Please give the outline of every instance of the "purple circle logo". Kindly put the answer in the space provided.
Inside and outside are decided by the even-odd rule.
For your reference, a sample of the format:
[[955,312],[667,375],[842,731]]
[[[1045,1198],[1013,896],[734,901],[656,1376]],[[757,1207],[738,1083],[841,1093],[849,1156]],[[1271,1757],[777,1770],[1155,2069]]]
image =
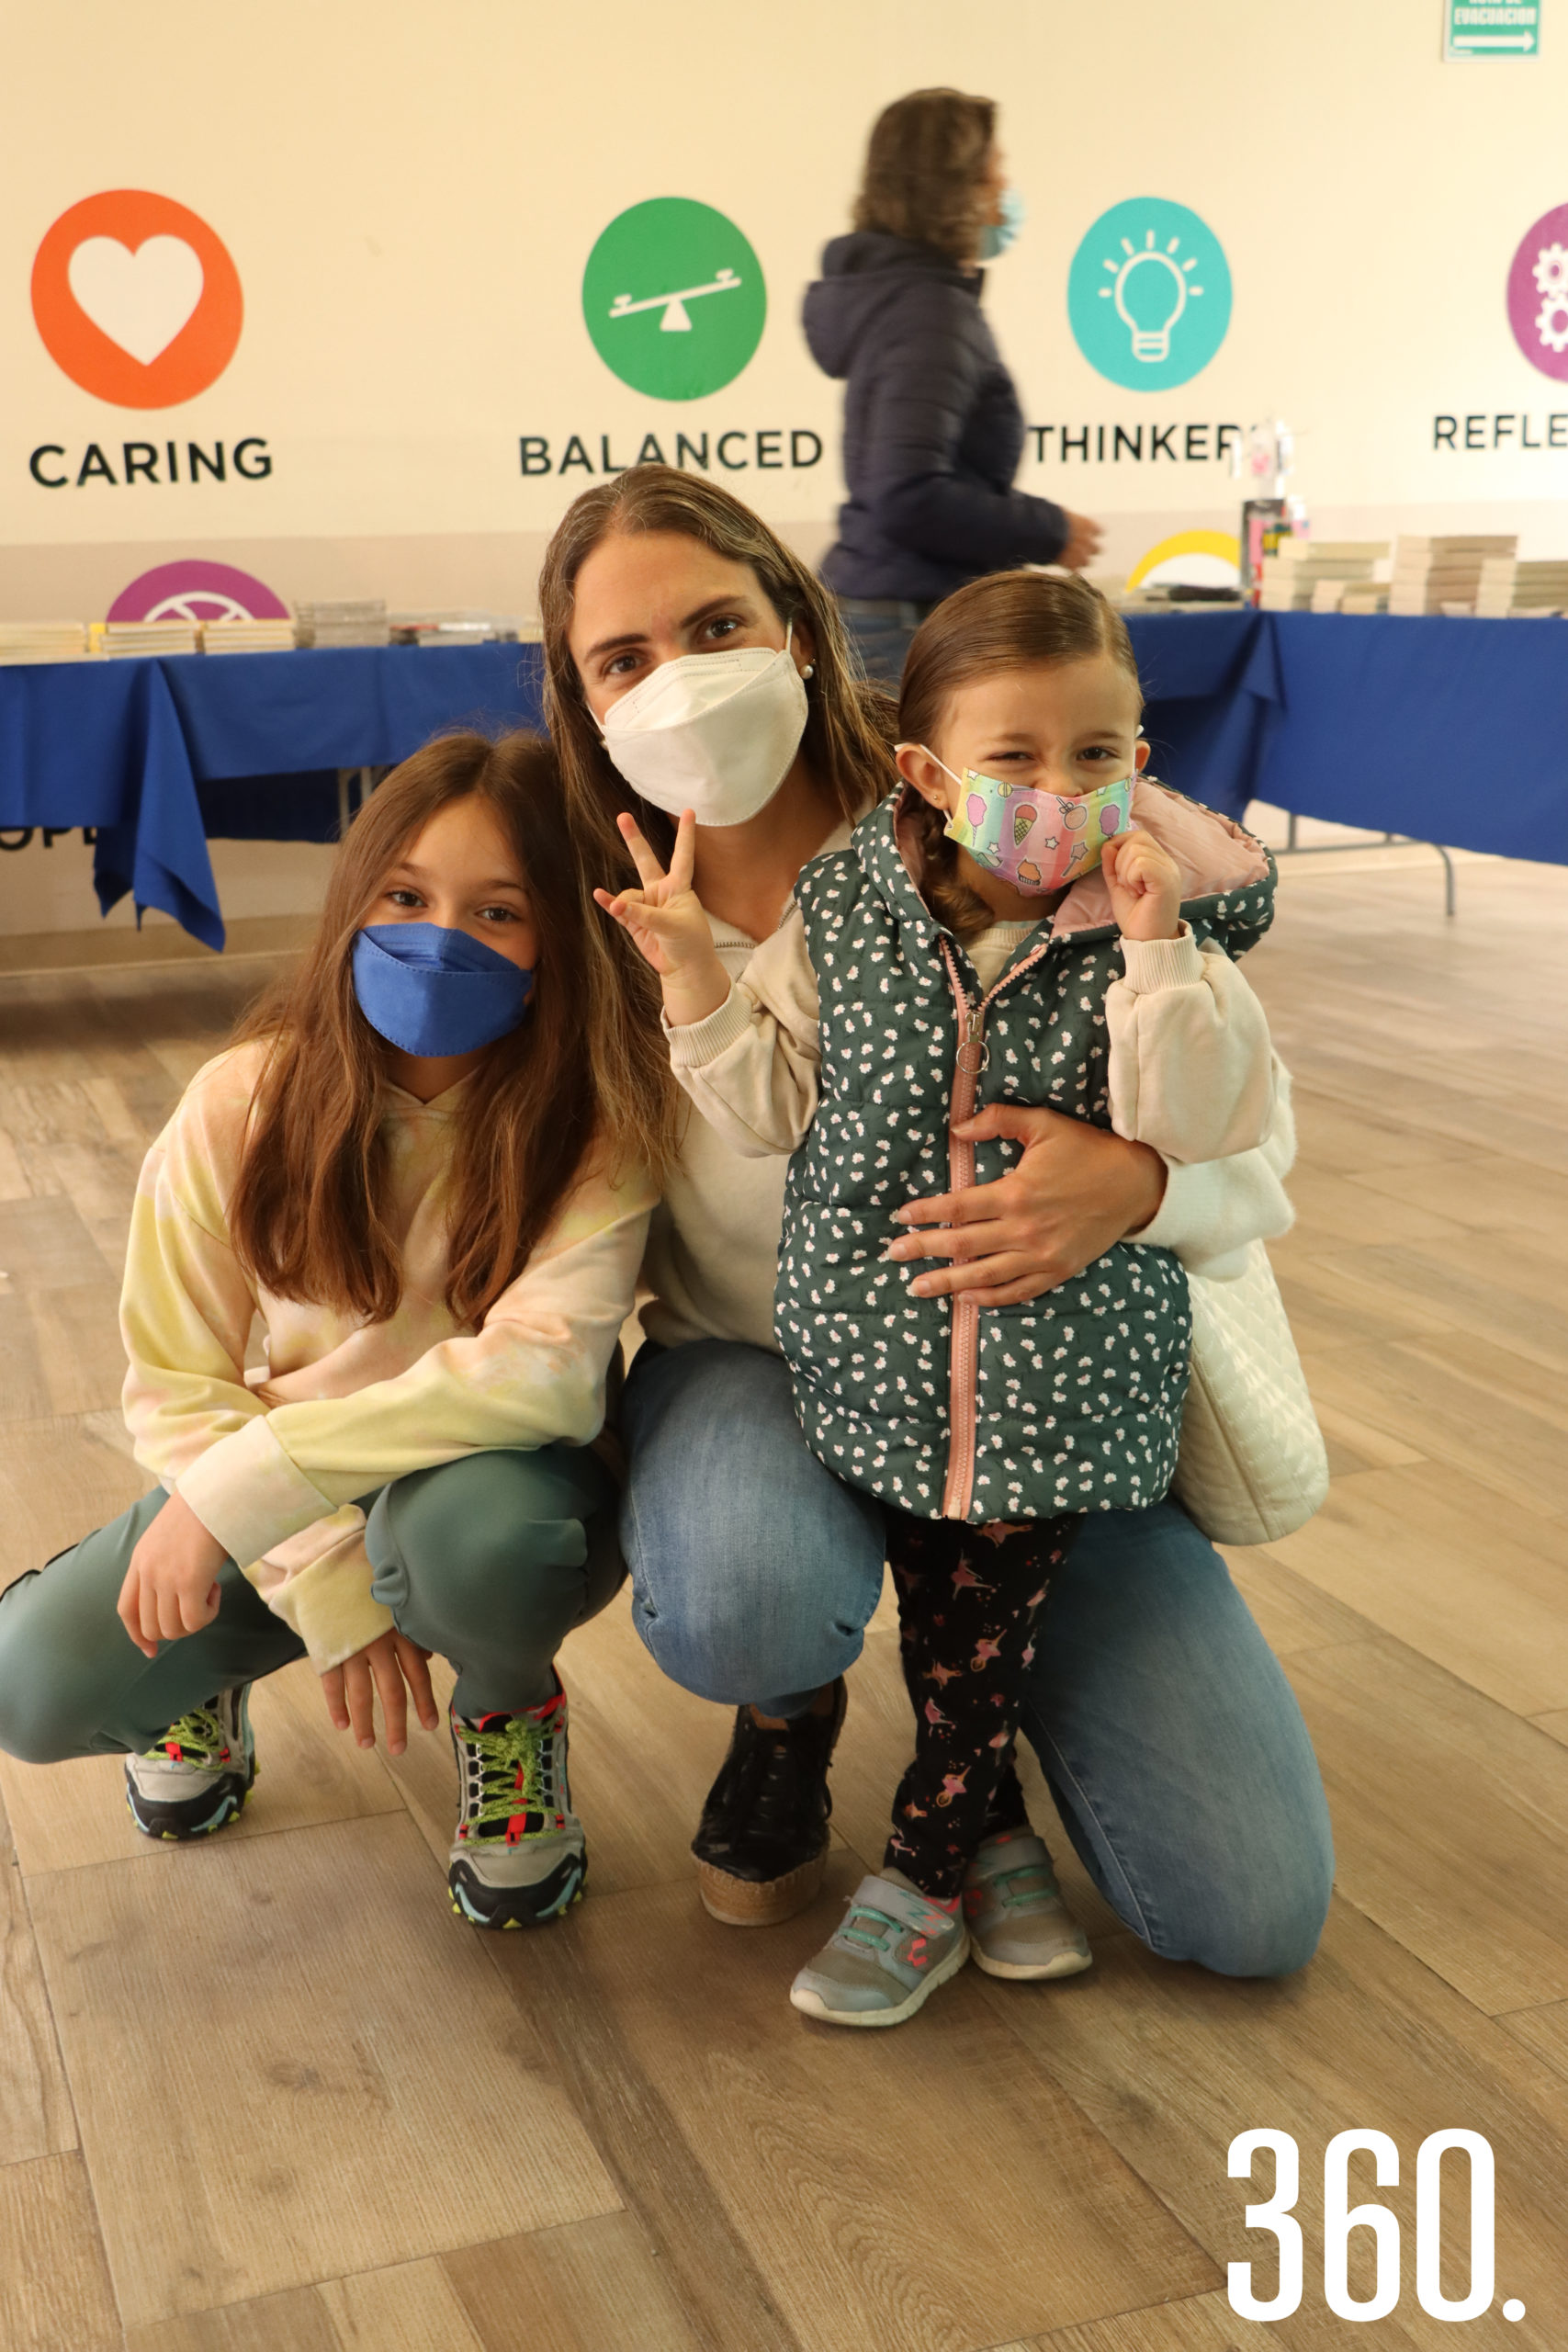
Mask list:
[[190,559],[164,564],[139,575],[118,595],[107,616],[109,621],[181,620],[202,623],[239,619],[288,618],[288,608],[267,585],[235,567],[209,560]]
[[1525,234],[1512,261],[1507,284],[1508,319],[1517,343],[1529,363],[1546,376],[1568,382],[1568,203],[1542,215]]

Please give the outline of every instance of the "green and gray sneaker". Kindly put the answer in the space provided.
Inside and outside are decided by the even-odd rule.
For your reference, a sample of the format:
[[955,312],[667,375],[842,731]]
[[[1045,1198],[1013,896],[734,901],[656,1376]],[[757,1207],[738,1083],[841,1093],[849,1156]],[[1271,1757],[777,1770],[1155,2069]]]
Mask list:
[[986,1838],[967,1868],[962,1905],[977,1967],[994,1977],[1020,1980],[1055,1979],[1080,1973],[1092,1965],[1089,1940],[1061,1898],[1043,1842],[1025,1826]]
[[585,1841],[581,1823],[571,1811],[568,1776],[568,1701],[558,1681],[556,1696],[537,1708],[517,1713],[489,1713],[470,1719],[450,1713],[452,1737],[457,1763],[461,1810],[451,1851],[448,1882],[454,1911],[479,1928],[506,1929],[532,1926],[557,1917],[581,1895],[586,1871]]
[[156,1746],[125,1759],[128,1806],[138,1827],[148,1837],[186,1841],[212,1834],[237,1817],[244,1805],[256,1774],[254,1739],[248,1718],[248,1682],[219,1695],[173,1723]]
[[952,1914],[928,1899],[899,1871],[864,1877],[858,1886],[842,1926],[812,1962],[796,1975],[790,1993],[791,2004],[808,2017],[860,2029],[896,2026],[914,2015],[931,1992],[961,1969],[969,1953],[969,1939],[961,1913]]

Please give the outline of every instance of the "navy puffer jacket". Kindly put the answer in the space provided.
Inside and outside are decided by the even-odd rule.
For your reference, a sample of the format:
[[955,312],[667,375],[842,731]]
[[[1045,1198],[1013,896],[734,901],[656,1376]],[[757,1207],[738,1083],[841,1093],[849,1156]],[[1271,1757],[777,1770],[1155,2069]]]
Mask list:
[[839,595],[934,602],[972,579],[997,570],[1056,560],[1069,534],[1060,507],[1011,488],[1025,440],[1021,408],[979,304],[984,273],[961,267],[935,248],[878,232],[859,232],[834,239],[825,249],[822,276],[806,293],[803,322],[812,356],[829,375],[847,380],[842,461],[850,497],[840,512],[840,537],[822,565],[823,577]]

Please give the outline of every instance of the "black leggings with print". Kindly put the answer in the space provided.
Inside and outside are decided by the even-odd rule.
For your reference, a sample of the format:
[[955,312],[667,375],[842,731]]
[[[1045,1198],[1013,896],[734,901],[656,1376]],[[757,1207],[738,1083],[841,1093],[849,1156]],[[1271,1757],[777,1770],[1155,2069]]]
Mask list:
[[884,1867],[896,1866],[928,1896],[944,1900],[959,1894],[966,1866],[985,1837],[1028,1822],[1012,1757],[1024,1679],[1034,1656],[1033,1633],[1053,1573],[1063,1564],[1082,1523],[1081,1515],[982,1525],[917,1518],[891,1509],[886,1513],[888,1556],[897,1590],[903,1669],[916,1717],[916,1754],[898,1788]]

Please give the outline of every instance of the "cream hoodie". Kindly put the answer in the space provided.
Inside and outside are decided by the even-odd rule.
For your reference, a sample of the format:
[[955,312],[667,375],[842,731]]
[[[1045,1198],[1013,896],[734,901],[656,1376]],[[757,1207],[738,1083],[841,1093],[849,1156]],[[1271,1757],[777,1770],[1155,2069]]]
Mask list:
[[[226,1052],[199,1071],[145,1160],[134,1205],[120,1310],[129,1365],[122,1403],[139,1462],[187,1503],[325,1671],[390,1628],[390,1613],[372,1600],[359,1499],[400,1475],[486,1449],[589,1443],[603,1427],[606,1372],[633,1298],[654,1195],[646,1179],[583,1174],[526,1266],[472,1332],[456,1324],[443,1298],[448,1261],[444,1201],[457,1087],[425,1105],[395,1086],[385,1091],[393,1229],[404,1250],[404,1296],[391,1319],[368,1325],[337,1310],[275,1297],[248,1282],[228,1240],[227,1215],[265,1046],[251,1043]],[[265,1366],[247,1374],[244,1362],[254,1318],[265,1329]]]

